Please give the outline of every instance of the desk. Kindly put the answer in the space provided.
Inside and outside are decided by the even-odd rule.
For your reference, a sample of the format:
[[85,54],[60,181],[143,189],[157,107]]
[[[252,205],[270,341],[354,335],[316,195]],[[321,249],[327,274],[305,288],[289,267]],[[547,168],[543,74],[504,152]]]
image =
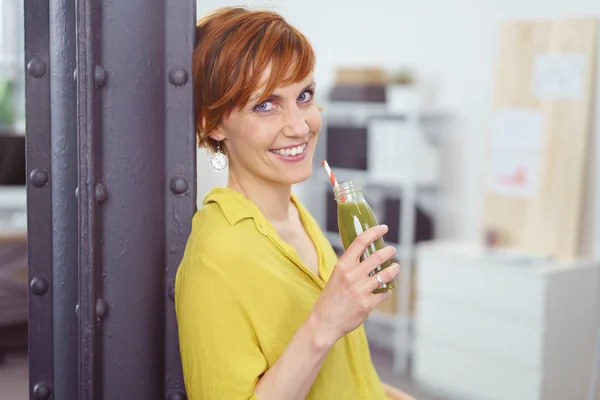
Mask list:
[[420,245],[417,251],[417,295],[415,321],[414,362],[413,377],[424,386],[452,398],[502,400],[585,400],[589,387],[594,349],[600,314],[600,267],[597,262],[582,260],[561,263],[543,260],[529,265],[513,262],[501,257],[490,257],[490,253],[474,244],[450,242],[436,242]]

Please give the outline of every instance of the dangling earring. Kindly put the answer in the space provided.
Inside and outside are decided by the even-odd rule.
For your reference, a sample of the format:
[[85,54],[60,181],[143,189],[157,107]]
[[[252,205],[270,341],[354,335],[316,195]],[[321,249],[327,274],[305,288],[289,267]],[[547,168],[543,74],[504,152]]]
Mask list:
[[228,164],[228,159],[226,155],[221,151],[221,143],[219,140],[217,143],[217,151],[210,156],[209,160],[209,164],[212,169],[217,172],[220,172],[226,169]]

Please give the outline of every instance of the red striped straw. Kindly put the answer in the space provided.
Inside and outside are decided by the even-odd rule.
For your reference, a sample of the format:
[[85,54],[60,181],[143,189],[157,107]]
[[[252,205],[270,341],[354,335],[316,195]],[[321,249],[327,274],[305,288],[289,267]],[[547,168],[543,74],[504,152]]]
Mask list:
[[[338,185],[338,183],[333,173],[326,160],[323,160],[322,163],[323,166],[328,175],[331,182],[334,187]],[[346,201],[344,195],[341,196],[341,201],[344,202]]]
[[326,171],[333,186],[337,186],[338,184],[338,183],[326,160],[324,160],[323,159],[322,164]]

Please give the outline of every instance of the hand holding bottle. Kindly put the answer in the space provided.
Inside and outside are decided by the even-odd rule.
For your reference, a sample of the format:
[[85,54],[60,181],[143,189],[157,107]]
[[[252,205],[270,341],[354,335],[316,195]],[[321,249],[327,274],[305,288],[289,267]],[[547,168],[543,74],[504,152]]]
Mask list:
[[338,261],[321,295],[314,306],[312,315],[317,321],[316,325],[325,341],[331,346],[343,336],[359,327],[369,315],[373,309],[390,297],[392,291],[387,291],[380,293],[372,293],[381,286],[381,282],[390,282],[400,271],[399,264],[393,264],[389,267],[379,272],[379,280],[377,274],[370,276],[371,272],[377,267],[395,256],[397,250],[391,246],[387,246],[372,253],[361,262],[361,257],[372,243],[386,233],[388,229],[384,224],[370,228],[358,235]]

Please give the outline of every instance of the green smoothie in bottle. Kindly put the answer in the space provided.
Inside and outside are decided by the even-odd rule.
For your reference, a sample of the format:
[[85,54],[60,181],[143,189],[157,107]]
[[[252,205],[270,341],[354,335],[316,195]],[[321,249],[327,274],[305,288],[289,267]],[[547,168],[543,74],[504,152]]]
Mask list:
[[[359,234],[374,226],[379,225],[371,208],[365,199],[360,185],[350,181],[339,184],[334,187],[334,194],[338,208],[338,222],[339,232],[344,250],[346,250]],[[369,246],[361,257],[361,261],[376,251],[385,247],[383,239],[379,238]],[[384,292],[396,288],[396,281],[393,279],[380,288],[375,290],[374,293]],[[392,262],[388,260],[371,272],[370,276],[380,272],[384,269],[390,266]]]

